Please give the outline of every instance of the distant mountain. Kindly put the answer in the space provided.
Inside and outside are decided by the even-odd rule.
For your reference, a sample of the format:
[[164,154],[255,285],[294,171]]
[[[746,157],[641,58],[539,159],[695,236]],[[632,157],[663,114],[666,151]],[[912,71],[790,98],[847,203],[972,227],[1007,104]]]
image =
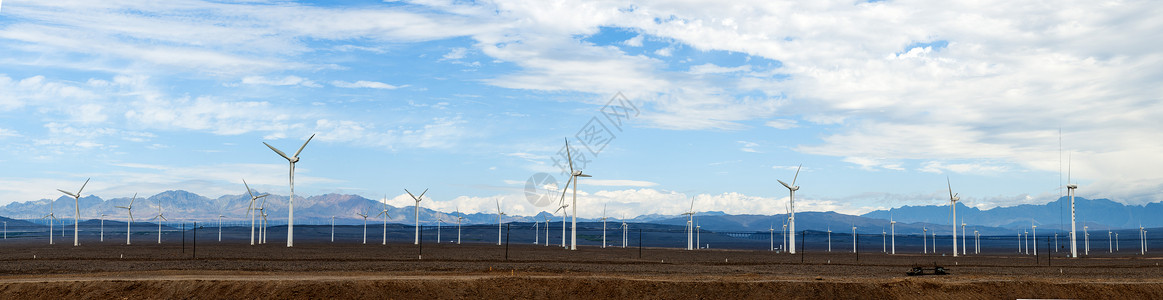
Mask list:
[[[251,206],[249,195],[226,195],[213,199],[185,191],[173,190],[146,197],[138,197],[133,203],[135,222],[146,222],[158,214],[158,204],[162,204],[162,212],[171,222],[183,220],[217,220],[220,214],[226,222],[248,222],[246,211]],[[1020,228],[1027,228],[1032,221],[1040,226],[1039,232],[1049,232],[1069,226],[1069,198],[1042,205],[1023,205],[982,210],[958,204],[958,217],[968,223],[967,233],[978,230],[985,234],[1009,234]],[[367,211],[369,224],[383,222],[377,215],[385,208],[381,202],[356,195],[326,194],[295,199],[297,224],[328,224],[334,216],[337,224],[361,224],[364,220],[356,214]],[[1080,197],[1076,199],[1080,227],[1087,226],[1096,231],[1111,228],[1138,228],[1140,219],[1148,227],[1163,227],[1163,203],[1154,203],[1143,206],[1127,206],[1105,199],[1090,200]],[[889,230],[890,211],[874,211],[858,216],[829,212],[802,212],[797,214],[797,230],[851,232],[854,225],[860,233],[873,234]],[[696,213],[695,222],[702,229],[714,231],[762,232],[770,230],[782,231],[787,219],[787,214],[767,215],[732,215],[717,211]],[[906,206],[891,210],[892,218],[898,222],[896,229],[899,235],[920,234],[925,229],[936,230],[938,234],[948,234],[953,224],[948,218],[948,206]],[[11,203],[0,208],[0,216],[31,221],[11,220],[9,226],[37,226],[45,223],[39,219],[47,214],[51,200],[55,216],[70,223],[76,207],[73,198],[61,197],[53,200],[48,199]],[[126,211],[115,206],[128,206],[132,198],[117,198],[104,200],[94,195],[79,199],[81,214],[85,219],[95,219],[104,213],[109,221],[125,221]],[[253,204],[256,208],[262,206],[272,225],[284,224],[288,208],[288,196],[270,195]],[[685,227],[688,218],[680,215],[651,214],[631,217],[626,222],[641,224],[648,223]],[[387,206],[390,223],[411,224],[415,222],[414,206]],[[419,214],[423,224],[431,225],[438,218],[450,225],[456,225],[455,214],[421,207]],[[560,222],[560,216],[542,212],[534,216],[504,216],[504,222]],[[463,224],[497,224],[496,215],[489,213],[464,214]],[[614,228],[621,224],[620,216],[610,216],[607,226]],[[1063,205],[1063,216],[1067,226],[1059,227],[1059,205]],[[600,219],[577,218],[579,222],[600,224]]]
[[[1063,197],[1055,201],[1041,205],[1022,205],[981,210],[958,203],[957,218],[963,219],[966,223],[1005,228],[1027,228],[1032,224],[1038,225],[1040,229],[1068,229],[1070,224],[1070,210],[1069,197]],[[1153,203],[1142,206],[1125,205],[1106,199],[1090,199],[1075,197],[1076,216],[1079,230],[1084,226],[1088,226],[1093,230],[1106,230],[1110,228],[1138,228],[1141,221],[1143,226],[1152,227],[1163,226],[1163,203]],[[899,222],[927,222],[946,225],[953,224],[949,218],[949,206],[905,206],[891,210],[892,218]],[[885,209],[862,214],[864,218],[890,219],[890,212]]]

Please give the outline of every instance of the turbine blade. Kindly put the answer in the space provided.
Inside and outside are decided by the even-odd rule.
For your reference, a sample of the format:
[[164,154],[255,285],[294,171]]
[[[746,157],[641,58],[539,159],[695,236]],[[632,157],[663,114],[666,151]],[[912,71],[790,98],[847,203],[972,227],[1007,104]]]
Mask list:
[[428,189],[426,188],[421,194],[421,195],[417,197],[418,201],[422,201],[423,196],[425,195]]
[[791,188],[792,190],[792,187],[786,183],[782,181],[777,179],[777,181],[790,190]]
[[797,166],[797,171],[794,176],[793,179],[792,185],[794,186],[796,181],[797,178],[798,180],[798,172],[799,174],[801,167],[802,169],[802,164],[800,164],[798,168]]
[[948,176],[947,175],[947,180],[948,190],[949,188],[950,199],[953,199],[954,196],[952,191],[951,188],[951,182]]
[[316,134],[312,134],[312,135],[296,152],[294,156],[294,157],[298,157],[300,153],[304,150],[305,146],[312,140],[315,135]]
[[564,203],[564,199],[565,195],[568,190],[570,184],[573,180],[573,178],[571,175],[570,177],[567,181],[567,182],[562,191],[563,191],[559,201],[559,206],[563,205]]
[[253,198],[251,199],[255,198],[253,193],[246,182],[245,179],[243,179],[244,183],[244,186],[247,188],[249,195]]
[[129,208],[133,208],[132,207],[137,195],[137,194],[136,192],[131,200],[131,204],[130,202]]
[[572,164],[572,156],[568,142],[568,138],[564,138],[565,140],[566,147],[567,153],[567,160],[569,164],[570,171],[571,177],[574,171]]
[[405,191],[415,200],[417,200],[417,197],[405,188]]
[[285,153],[270,145],[265,142],[262,143],[281,156],[289,161],[291,161],[291,158],[286,155]]
[[57,190],[65,194],[75,198],[79,198],[77,196],[70,192],[62,190],[63,189],[59,189]]
[[92,178],[87,178],[87,179],[83,185],[78,191],[76,195],[81,195],[83,190],[87,184],[90,180]]

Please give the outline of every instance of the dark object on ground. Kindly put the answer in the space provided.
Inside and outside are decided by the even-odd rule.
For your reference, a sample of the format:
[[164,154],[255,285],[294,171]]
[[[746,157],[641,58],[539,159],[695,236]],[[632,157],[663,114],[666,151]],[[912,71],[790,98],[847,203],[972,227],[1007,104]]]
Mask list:
[[935,266],[931,268],[919,267],[915,267],[910,270],[906,274],[910,276],[933,275],[949,275],[945,268],[939,266]]

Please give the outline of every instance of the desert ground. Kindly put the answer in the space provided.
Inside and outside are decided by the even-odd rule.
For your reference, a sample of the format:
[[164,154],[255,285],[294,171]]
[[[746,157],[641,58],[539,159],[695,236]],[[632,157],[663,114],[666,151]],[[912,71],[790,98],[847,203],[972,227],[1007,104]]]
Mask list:
[[[363,298],[413,299],[430,298],[625,298],[700,299],[767,298],[919,299],[933,298],[982,299],[1033,298],[1134,299],[1163,299],[1163,258],[1152,256],[1120,255],[1067,259],[1060,252],[1053,257],[996,253],[955,257],[944,254],[883,254],[877,246],[863,245],[859,256],[837,244],[832,253],[816,248],[793,255],[763,250],[703,249],[690,251],[668,247],[607,247],[586,245],[573,252],[559,247],[559,234],[549,246],[510,241],[507,247],[481,238],[460,244],[427,240],[415,246],[402,230],[392,233],[386,245],[382,245],[381,232],[369,230],[368,245],[348,233],[332,243],[320,228],[304,227],[293,248],[286,247],[285,236],[273,231],[267,244],[250,246],[245,230],[229,230],[223,242],[217,242],[216,231],[203,228],[195,241],[192,233],[183,240],[180,232],[167,232],[161,245],[150,232],[135,233],[133,245],[125,245],[124,236],[109,235],[103,243],[86,234],[80,246],[73,246],[71,236],[49,245],[46,238],[12,238],[0,243],[0,299],[110,298],[129,299],[340,299]],[[952,275],[909,277],[904,273],[913,267],[937,265],[947,268]]]

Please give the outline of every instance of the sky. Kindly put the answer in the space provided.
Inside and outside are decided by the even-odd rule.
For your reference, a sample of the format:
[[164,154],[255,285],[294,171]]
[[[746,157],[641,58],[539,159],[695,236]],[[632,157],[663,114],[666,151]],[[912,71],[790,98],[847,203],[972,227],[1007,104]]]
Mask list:
[[259,191],[288,195],[288,164],[262,142],[292,153],[314,134],[296,167],[296,195],[355,194],[401,206],[413,204],[405,191],[428,190],[425,208],[493,213],[498,201],[511,216],[553,211],[568,177],[561,164],[567,139],[577,167],[593,178],[582,178],[577,193],[580,217],[601,217],[603,205],[610,216],[682,213],[689,209],[737,214],[782,214],[786,209],[789,191],[775,180],[797,180],[796,210],[859,213],[908,205],[947,204],[948,182],[966,205],[982,208],[1045,203],[1059,198],[1067,175],[1080,186],[1076,195],[1138,205],[1163,200],[1163,50],[1163,6],[1153,1],[613,1],[348,1],[344,2],[248,1],[7,1],[0,3],[0,204],[55,198],[93,178],[83,193],[108,199],[183,189],[212,198],[245,193],[243,178]]

